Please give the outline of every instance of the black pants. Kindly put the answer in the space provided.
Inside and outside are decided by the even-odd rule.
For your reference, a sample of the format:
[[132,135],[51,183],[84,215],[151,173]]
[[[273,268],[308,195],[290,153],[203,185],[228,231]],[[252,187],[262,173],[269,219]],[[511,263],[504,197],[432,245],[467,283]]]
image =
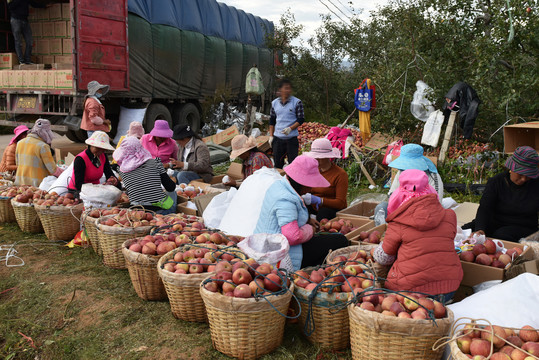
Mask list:
[[[32,48],[32,43],[33,41],[31,29],[28,21],[19,19],[11,18],[10,20],[12,32],[13,33],[15,49],[18,59],[21,64],[31,62]],[[22,45],[22,40],[24,39],[26,47],[25,46],[25,51],[23,54]]]
[[[487,229],[486,234],[486,236],[498,239],[514,242],[518,242],[522,238],[524,238],[532,234],[538,230],[536,229],[526,228],[519,226],[503,226],[496,229]],[[472,231],[476,231],[475,226],[475,220],[471,222],[466,224],[461,228],[466,229],[471,229]]]
[[285,157],[287,157],[289,165],[298,155],[299,147],[299,142],[297,136],[289,139],[283,139],[276,137],[274,137],[272,145],[275,167],[279,169],[283,169]]
[[331,220],[335,218],[337,213],[337,210],[335,209],[325,207],[321,207],[316,214],[317,218],[317,221],[321,221],[323,219]]
[[310,240],[302,245],[303,250],[302,267],[321,265],[325,259],[330,250],[334,250],[348,246],[348,240],[343,234],[317,234]]

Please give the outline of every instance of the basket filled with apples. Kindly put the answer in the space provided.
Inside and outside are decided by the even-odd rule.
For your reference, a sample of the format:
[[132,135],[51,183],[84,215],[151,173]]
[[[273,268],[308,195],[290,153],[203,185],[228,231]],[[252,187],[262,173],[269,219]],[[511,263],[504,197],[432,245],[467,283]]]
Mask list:
[[112,209],[87,209],[83,212],[81,216],[81,220],[85,234],[91,245],[95,253],[102,257],[102,250],[99,245],[98,233],[96,225],[96,220],[103,216],[113,215],[113,211],[121,212],[119,208],[114,208]]
[[181,235],[176,236],[175,243],[180,245],[175,249],[162,256],[158,263],[157,268],[168,296],[173,316],[186,321],[195,322],[207,322],[207,314],[200,294],[199,287],[201,283],[209,274],[213,274],[218,270],[222,271],[226,270],[231,272],[236,263],[246,259],[246,255],[236,248],[220,246],[213,244],[195,244],[185,243],[188,239]]
[[[511,328],[494,325],[485,320],[479,320],[468,318],[461,318],[454,324],[451,335],[449,339],[449,346],[451,355],[454,360],[480,359],[501,360],[539,360],[539,330],[527,325],[521,328]],[[448,341],[444,341],[439,345],[444,346]]]
[[17,190],[21,192],[10,200],[19,227],[23,232],[34,233],[43,233],[43,228],[40,220],[33,203],[34,195],[37,194],[40,198],[42,190],[32,186]]
[[357,293],[353,304],[349,305],[351,351],[353,360],[377,360],[381,359],[394,360],[440,360],[443,354],[443,347],[434,347],[437,341],[449,334],[453,323],[453,313],[440,302],[432,299],[421,293],[409,292],[396,292],[383,289],[371,288]]
[[282,342],[287,314],[294,287],[284,270],[275,268],[267,263],[257,264],[252,258],[244,262],[238,261],[225,267],[223,262],[217,262],[215,274],[207,277],[200,286],[200,293],[204,302],[208,318],[212,342],[215,349],[226,355],[241,359],[256,359],[275,350]]
[[0,193],[0,223],[15,223],[16,219],[12,204],[11,203],[11,199],[21,194],[31,187],[28,186],[14,186],[10,187],[3,187]]
[[37,191],[34,196],[33,204],[41,222],[45,233],[49,240],[58,241],[71,241],[80,230],[80,220],[83,210],[83,204],[70,193],[60,196],[55,193],[47,194],[43,192],[40,197],[36,197]]

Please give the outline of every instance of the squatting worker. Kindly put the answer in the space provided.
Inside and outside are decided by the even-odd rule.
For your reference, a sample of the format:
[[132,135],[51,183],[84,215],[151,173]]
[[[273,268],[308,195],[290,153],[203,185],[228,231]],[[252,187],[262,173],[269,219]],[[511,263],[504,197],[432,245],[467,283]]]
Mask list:
[[107,94],[110,88],[109,85],[103,85],[96,81],[92,81],[87,84],[88,92],[84,104],[84,111],[80,128],[87,131],[88,139],[96,131],[110,132],[111,128],[111,120],[106,119],[105,108],[101,101],[102,97]]
[[298,132],[297,128],[303,124],[305,120],[303,104],[301,100],[291,95],[292,93],[292,85],[289,80],[283,79],[279,85],[280,97],[272,101],[272,106],[270,114],[269,127],[270,144],[273,150],[274,163],[276,168],[283,169],[285,158],[287,158],[289,165],[298,155],[299,149]]
[[[256,141],[253,137],[248,137],[242,134],[235,136],[232,140],[231,145],[232,149],[230,158],[233,162],[238,157],[242,162],[242,172],[243,176],[242,180],[244,180],[258,170],[264,167],[273,168],[273,164],[267,155],[257,148]],[[237,186],[242,182],[232,179],[224,185],[231,186]]]
[[29,130],[25,125],[20,125],[14,129],[14,136],[11,140],[9,144],[4,151],[0,165],[0,172],[15,172],[17,169],[15,151],[16,153],[16,147],[18,142],[26,137]]
[[77,155],[74,160],[73,165],[73,172],[68,185],[68,191],[78,197],[83,184],[89,183],[92,184],[99,184],[104,173],[108,184],[118,186],[118,180],[112,171],[111,166],[107,157],[104,151],[115,151],[114,147],[110,145],[109,136],[105,133],[101,131],[96,131],[85,142],[89,147]]
[[308,206],[310,204],[313,215],[316,214],[317,221],[324,219],[331,219],[335,218],[337,212],[347,207],[348,175],[345,170],[334,164],[332,160],[341,157],[339,150],[332,147],[331,142],[327,139],[323,138],[314,140],[311,146],[311,151],[303,154],[317,160],[320,174],[331,184],[327,187],[304,188],[302,197]]
[[63,171],[61,168],[57,167],[51,151],[51,145],[53,137],[50,121],[45,119],[38,119],[26,137],[17,143],[16,152],[16,159],[17,167],[15,185],[30,185],[38,187],[44,178],[51,175],[58,177]]
[[493,238],[516,242],[538,231],[539,193],[539,156],[536,150],[528,146],[523,146],[516,149],[513,154],[507,160],[505,164],[507,170],[489,179],[482,196],[475,220],[471,223],[467,224],[462,228],[470,228],[477,233]]
[[[32,59],[32,43],[33,45],[32,31],[28,21],[29,11],[29,6],[37,8],[44,8],[48,6],[37,1],[25,0],[7,0],[10,17],[10,21],[12,32],[14,39],[15,50],[20,64],[33,64]],[[22,50],[22,42],[23,38],[26,45],[24,54]]]
[[169,123],[165,120],[156,120],[153,128],[150,133],[142,136],[141,141],[142,146],[149,151],[153,158],[159,158],[162,163],[168,165],[172,160],[176,160],[177,158],[178,147],[176,143],[172,138],[173,132],[170,128]]
[[307,266],[313,266],[322,264],[329,251],[348,246],[348,241],[343,234],[316,234],[317,229],[310,221],[308,209],[300,195],[302,187],[312,187],[317,188],[330,186],[329,182],[321,175],[318,169],[318,162],[314,159],[303,155],[298,157],[284,169],[286,175],[271,185],[265,194],[256,228],[254,233],[281,234],[286,237],[290,245],[289,253],[294,269],[298,270]]
[[154,159],[148,150],[144,148],[139,140],[135,137],[127,137],[122,143],[120,147],[114,151],[113,156],[119,166],[119,172],[131,203],[134,205],[140,205],[148,209],[164,215],[176,212],[177,196],[175,192],[175,184],[170,178],[158,157]]
[[454,238],[456,234],[457,221],[455,211],[444,209],[438,199],[435,189],[429,184],[427,174],[421,170],[405,170],[400,176],[400,184],[398,189],[391,195],[388,206],[387,229],[383,242],[376,248],[373,255],[375,260],[382,265],[392,265],[388,273],[385,287],[391,290],[420,292],[439,297],[445,302],[450,300],[460,285],[463,273],[459,258],[454,248]]
[[187,184],[194,180],[201,179],[208,184],[213,179],[213,169],[211,165],[210,154],[208,147],[192,130],[188,125],[177,125],[174,129],[174,133],[173,138],[177,143],[179,147],[178,160],[171,161],[170,167],[176,171],[175,174],[178,184]]

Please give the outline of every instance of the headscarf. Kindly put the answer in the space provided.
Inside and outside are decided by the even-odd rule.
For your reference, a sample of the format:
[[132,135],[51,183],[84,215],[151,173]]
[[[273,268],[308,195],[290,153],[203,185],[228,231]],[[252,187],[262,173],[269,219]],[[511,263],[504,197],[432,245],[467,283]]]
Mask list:
[[413,169],[402,171],[399,177],[400,187],[390,196],[387,212],[388,215],[399,208],[403,204],[413,198],[419,197],[430,194],[436,194],[436,190],[428,183],[428,176],[424,171]]
[[41,119],[36,120],[35,124],[32,128],[29,133],[37,135],[40,138],[46,143],[49,145],[51,145],[53,138],[53,133],[51,129],[51,124],[49,120],[43,119],[39,118]]
[[134,121],[130,123],[129,129],[127,133],[127,136],[133,136],[139,139],[142,138],[142,137],[145,133],[144,129],[141,123],[136,121]]
[[508,158],[505,164],[506,167],[513,172],[534,179],[539,178],[539,156],[536,150],[529,146],[521,146],[516,149],[511,157]]
[[120,147],[113,152],[113,159],[119,164],[121,172],[126,173],[130,172],[138,168],[148,160],[152,159],[150,152],[143,147],[139,139],[133,136],[129,136],[124,139],[120,145]]

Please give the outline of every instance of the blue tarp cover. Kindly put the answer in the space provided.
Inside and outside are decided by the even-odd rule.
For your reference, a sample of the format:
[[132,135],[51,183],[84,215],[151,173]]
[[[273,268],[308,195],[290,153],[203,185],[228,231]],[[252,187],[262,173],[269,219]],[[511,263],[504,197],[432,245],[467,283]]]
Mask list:
[[201,33],[207,36],[215,36],[226,40],[239,42],[260,47],[265,47],[266,33],[273,33],[273,23],[269,21],[213,0],[128,0],[128,10],[153,24],[161,24],[175,27],[181,30],[187,30]]

